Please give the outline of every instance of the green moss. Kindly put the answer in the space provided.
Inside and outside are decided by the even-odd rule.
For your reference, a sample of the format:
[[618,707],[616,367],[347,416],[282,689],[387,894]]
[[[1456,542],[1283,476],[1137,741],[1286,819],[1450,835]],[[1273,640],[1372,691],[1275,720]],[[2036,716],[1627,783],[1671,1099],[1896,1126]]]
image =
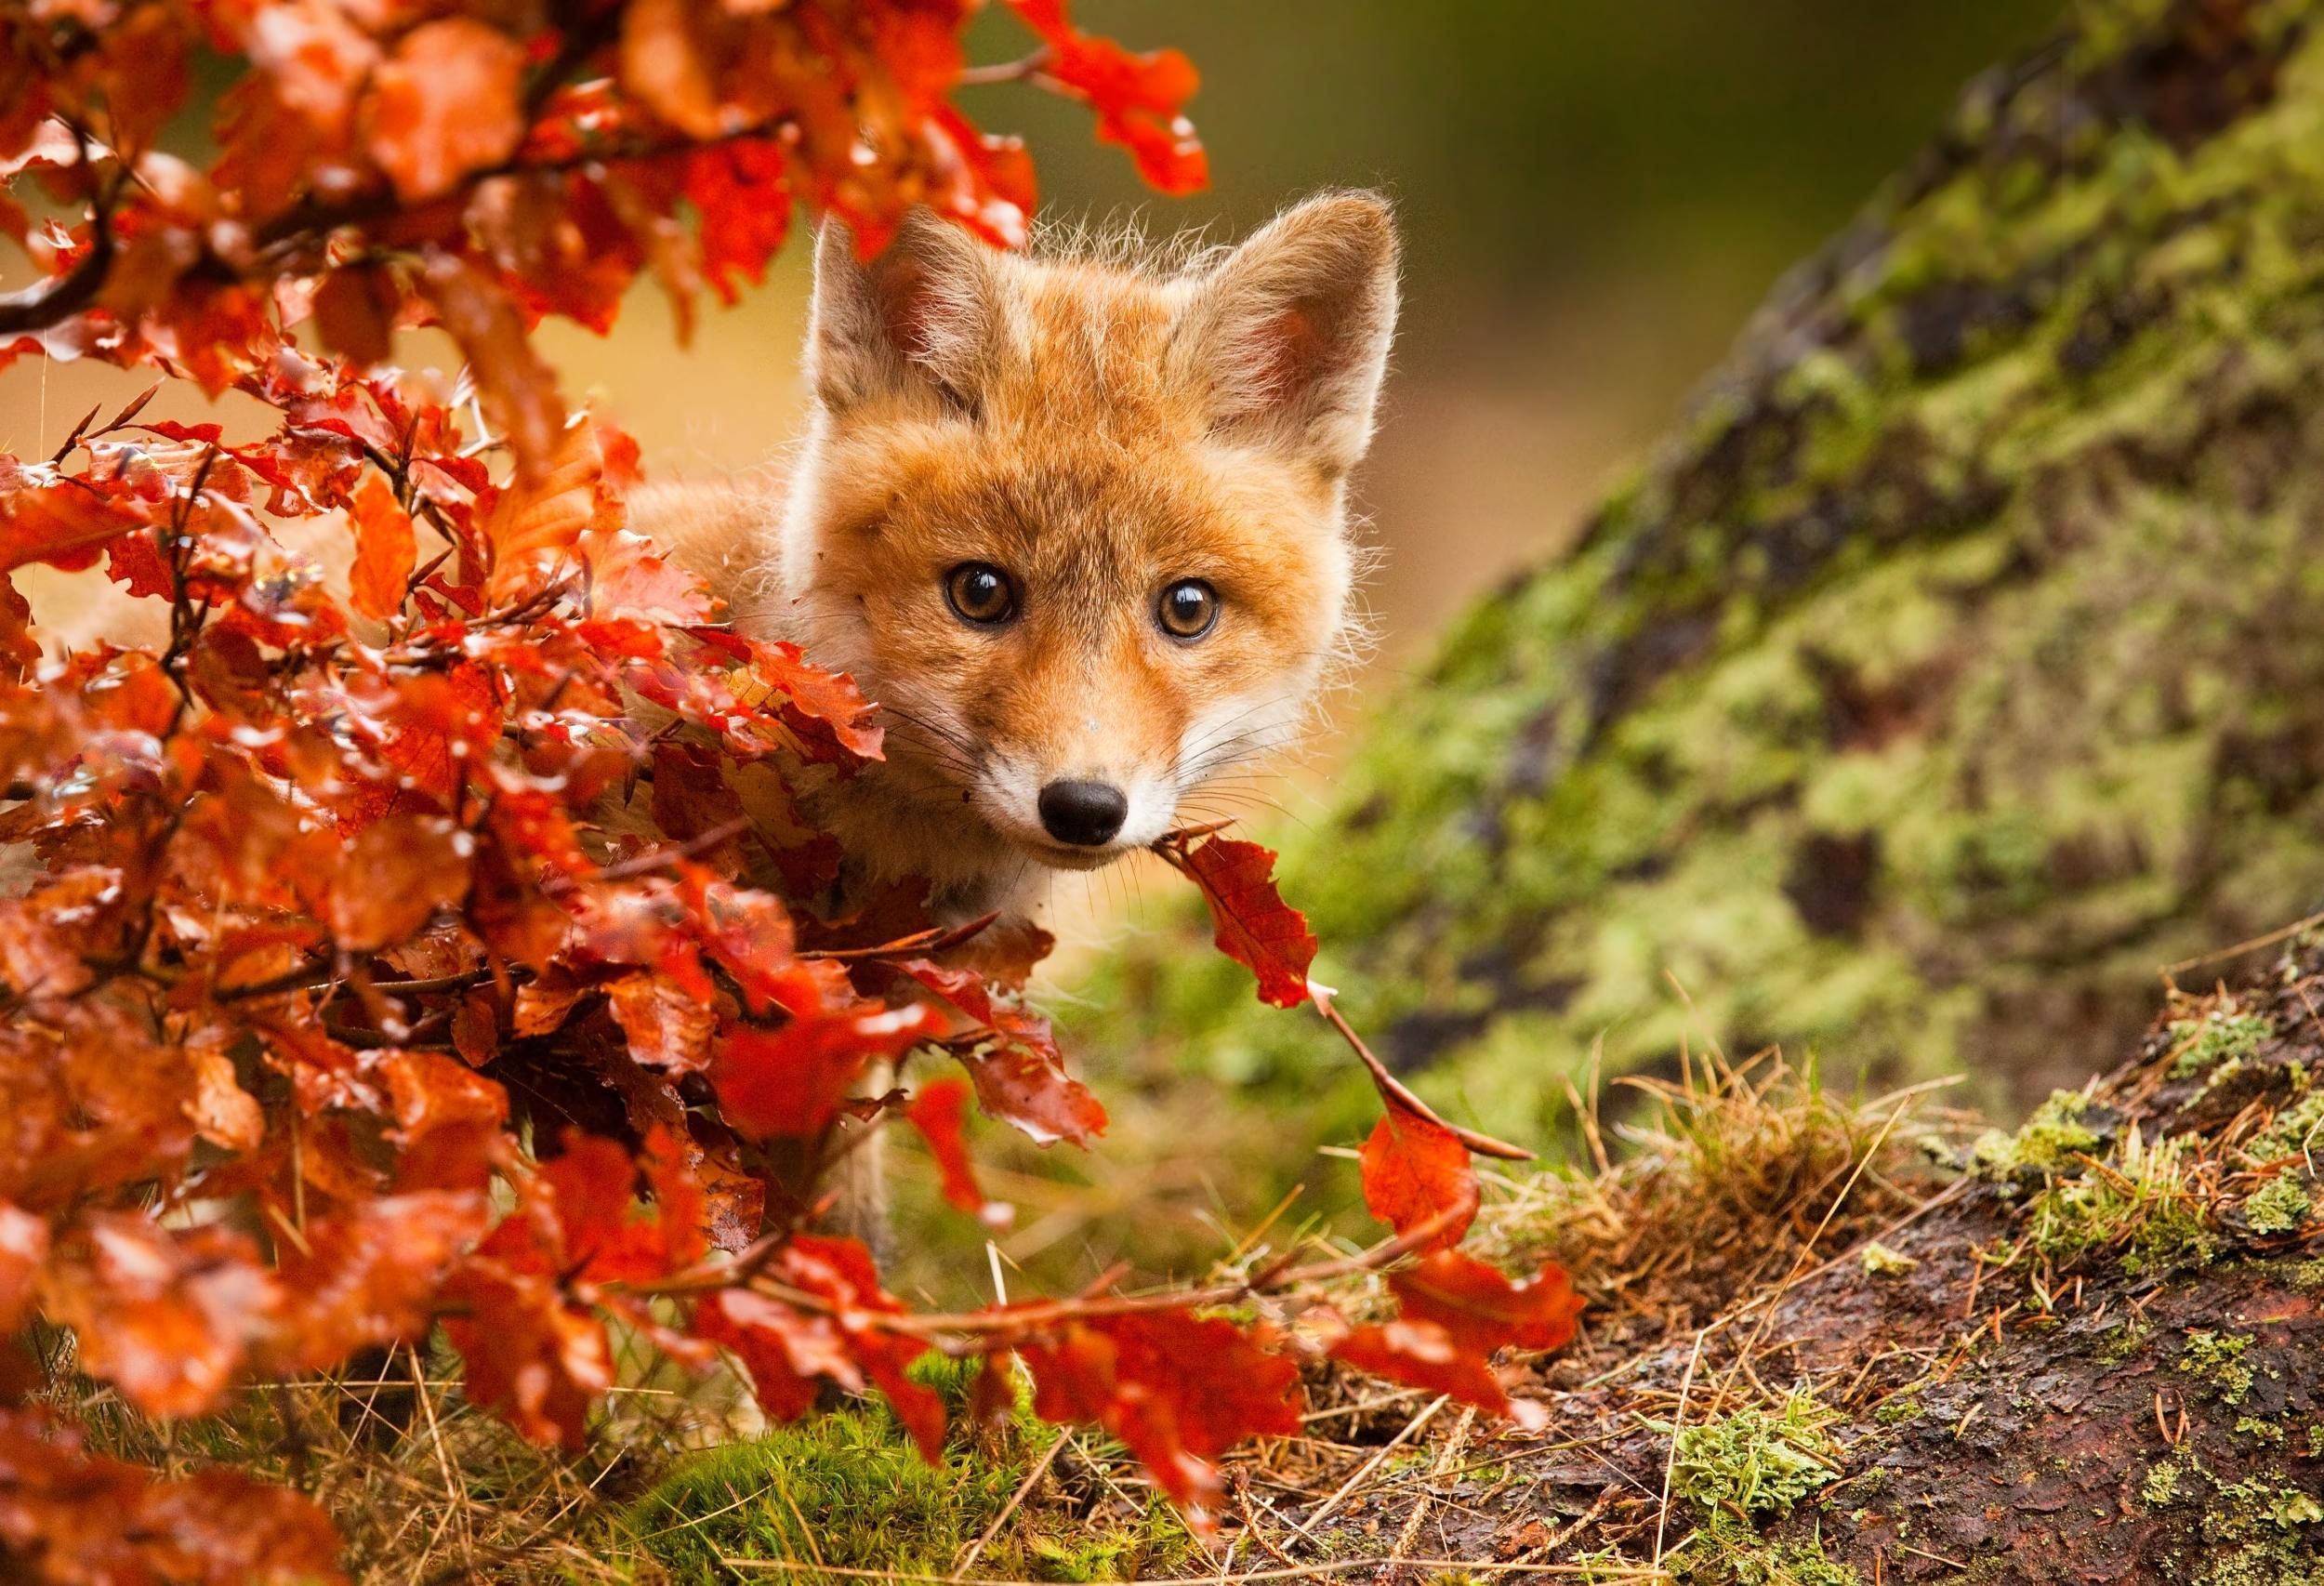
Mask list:
[[2103,1143],[2099,1135],[2082,1121],[2089,1109],[2089,1098],[2079,1092],[2057,1090],[2044,1103],[2013,1136],[1995,1130],[1981,1136],[1972,1148],[1972,1165],[1984,1175],[2001,1179],[2023,1172],[2050,1174],[2075,1169],[2077,1156],[2096,1152]]
[[2257,1015],[2216,1010],[2199,1019],[2172,1021],[2168,1027],[2175,1049],[2172,1070],[2173,1077],[2187,1077],[2224,1064],[2238,1064],[2255,1055],[2262,1042],[2273,1033],[2269,1021]]
[[2070,1260],[2114,1252],[2128,1271],[2146,1272],[2210,1262],[2219,1243],[2208,1200],[2188,1184],[2189,1144],[2180,1139],[2159,1139],[2149,1143],[2133,1125],[2101,1170],[2048,1179],[2027,1204],[2027,1223],[2036,1249],[2053,1260]]
[[2252,1416],[2238,1417],[2233,1430],[2237,1435],[2246,1437],[2261,1447],[2280,1447],[2288,1442],[2288,1435],[2284,1428],[2275,1422]]
[[2288,1106],[2278,1111],[2263,1132],[2253,1138],[2247,1149],[2251,1155],[2264,1161],[2307,1155],[2324,1137],[2324,1086],[2309,1086]]
[[1881,1426],[1898,1426],[1917,1419],[1926,1411],[1920,1395],[1921,1388],[1918,1383],[1900,1390],[1882,1401],[1873,1411],[1873,1421]]
[[1862,1578],[1852,1566],[1827,1556],[1819,1535],[1808,1540],[1763,1538],[1750,1527],[1723,1513],[1708,1520],[1690,1540],[1676,1560],[1676,1575],[1692,1586],[1862,1586]]
[[1918,1259],[1896,1251],[1876,1240],[1866,1245],[1860,1256],[1862,1269],[1868,1275],[1883,1276],[1896,1276],[1909,1273],[1920,1265]]
[[2120,1365],[2143,1353],[2151,1339],[2152,1326],[2143,1319],[2134,1316],[2120,1319],[2111,1327],[2095,1352],[2098,1359],[2106,1365]]
[[2142,1485],[2141,1495],[2144,1501],[2152,1507],[2166,1507],[2177,1500],[2185,1468],[2174,1458],[2166,1458],[2150,1468]]
[[2232,1408],[2242,1404],[2254,1382],[2255,1371],[2243,1358],[2253,1341],[2251,1335],[2201,1330],[2189,1332],[2176,1368],[2210,1384],[2222,1403]]
[[[1027,1450],[1055,1433],[1040,1427],[1022,1407],[1007,1447],[969,1447],[957,1440],[938,1468],[927,1465],[883,1401],[848,1406],[755,1439],[691,1455],[627,1510],[623,1524],[629,1544],[682,1586],[708,1586],[735,1578],[720,1561],[733,1558],[944,1575],[1000,1513],[1027,1473]],[[1089,1522],[1050,1530],[1024,1511],[979,1561],[985,1573],[1053,1580],[1136,1579],[1182,1556],[1190,1544],[1167,1505],[1156,1505],[1145,1520],[1127,1527]],[[938,1388],[957,1413],[965,1403],[970,1368],[933,1356],[914,1368],[914,1375]]]
[[2192,1577],[2198,1586],[2324,1586],[2324,1557],[2317,1553],[2313,1527],[2324,1520],[2324,1507],[2314,1496],[2281,1476],[2262,1474],[2218,1487],[2201,1510],[2200,1531],[2206,1546],[2202,1566]]
[[2308,1188],[2296,1173],[2287,1171],[2269,1181],[2245,1200],[2242,1210],[2246,1223],[2257,1234],[2271,1235],[2294,1233],[2305,1223],[2313,1210],[2313,1197]]
[[1672,1490],[1709,1516],[1732,1512],[1752,1516],[1783,1514],[1838,1478],[1842,1449],[1826,1430],[1834,1417],[1803,1390],[1793,1393],[1776,1412],[1752,1407],[1677,1431],[1672,1467]]

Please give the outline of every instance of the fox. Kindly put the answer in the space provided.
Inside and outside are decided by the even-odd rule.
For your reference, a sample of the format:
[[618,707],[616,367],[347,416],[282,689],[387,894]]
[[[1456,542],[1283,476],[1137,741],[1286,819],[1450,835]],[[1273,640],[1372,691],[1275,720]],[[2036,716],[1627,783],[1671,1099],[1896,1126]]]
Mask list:
[[827,220],[818,232],[804,362],[812,405],[786,480],[779,486],[733,481],[654,487],[632,500],[631,522],[723,594],[740,630],[798,643],[812,662],[852,675],[885,728],[885,758],[849,777],[809,782],[800,801],[847,854],[846,891],[923,877],[937,922],[1038,915],[1050,879],[1114,864],[1179,826],[1181,806],[1208,781],[1289,746],[1309,719],[1324,675],[1349,641],[1358,552],[1349,518],[1351,480],[1371,442],[1399,306],[1399,244],[1390,205],[1371,192],[1333,191],[1297,203],[1237,245],[1129,249],[1068,242],[1002,254],[925,210],[914,211],[880,255],[865,262],[845,225]]

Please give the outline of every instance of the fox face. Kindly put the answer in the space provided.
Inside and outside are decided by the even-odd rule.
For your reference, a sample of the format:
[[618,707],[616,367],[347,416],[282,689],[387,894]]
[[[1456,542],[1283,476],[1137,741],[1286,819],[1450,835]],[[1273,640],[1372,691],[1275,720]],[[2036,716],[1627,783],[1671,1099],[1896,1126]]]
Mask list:
[[946,224],[919,217],[868,267],[836,226],[820,238],[808,360],[816,406],[785,507],[772,618],[824,664],[848,669],[885,712],[888,760],[825,801],[851,847],[897,874],[927,874],[967,906],[987,906],[1042,869],[1093,869],[1180,825],[1180,803],[1204,784],[1292,737],[1346,628],[1353,557],[1346,520],[1347,477],[1366,451],[1395,315],[1396,244],[1386,205],[1367,195],[1327,195],[1294,208],[1244,244],[1167,270],[1080,258],[997,256]]

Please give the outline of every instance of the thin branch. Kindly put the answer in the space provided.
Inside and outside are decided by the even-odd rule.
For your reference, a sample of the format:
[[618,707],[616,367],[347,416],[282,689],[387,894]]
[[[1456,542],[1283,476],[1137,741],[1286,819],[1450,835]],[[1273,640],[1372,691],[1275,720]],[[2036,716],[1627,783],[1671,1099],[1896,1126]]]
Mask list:
[[[88,252],[65,274],[0,297],[0,336],[20,335],[48,327],[93,305],[104,284],[117,249],[112,217],[122,187],[116,180],[92,200],[90,214],[91,235]],[[79,143],[80,156],[77,168],[86,173],[92,169],[95,156],[87,131],[76,123],[67,123]]]
[[1521,1161],[1532,1159],[1533,1152],[1446,1120],[1392,1074],[1326,997],[1312,999],[1324,1018],[1339,1032],[1363,1062],[1378,1089],[1392,1101],[1452,1133],[1472,1154],[1505,1160]]
[[979,86],[1029,81],[1042,74],[1053,61],[1051,51],[1044,49],[1016,60],[967,67],[957,79],[959,86]]

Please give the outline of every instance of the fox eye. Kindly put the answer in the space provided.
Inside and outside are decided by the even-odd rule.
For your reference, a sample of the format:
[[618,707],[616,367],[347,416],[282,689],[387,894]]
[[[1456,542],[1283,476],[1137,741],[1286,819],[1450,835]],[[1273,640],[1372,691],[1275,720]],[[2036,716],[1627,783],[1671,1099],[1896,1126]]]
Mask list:
[[1214,588],[1201,579],[1186,579],[1174,583],[1164,590],[1157,604],[1156,620],[1165,632],[1175,639],[1190,641],[1201,638],[1210,630],[1217,621],[1220,602]]
[[965,621],[978,626],[996,627],[1007,622],[1016,614],[1017,590],[1010,575],[989,563],[971,562],[954,566],[945,575],[944,588],[952,610]]

